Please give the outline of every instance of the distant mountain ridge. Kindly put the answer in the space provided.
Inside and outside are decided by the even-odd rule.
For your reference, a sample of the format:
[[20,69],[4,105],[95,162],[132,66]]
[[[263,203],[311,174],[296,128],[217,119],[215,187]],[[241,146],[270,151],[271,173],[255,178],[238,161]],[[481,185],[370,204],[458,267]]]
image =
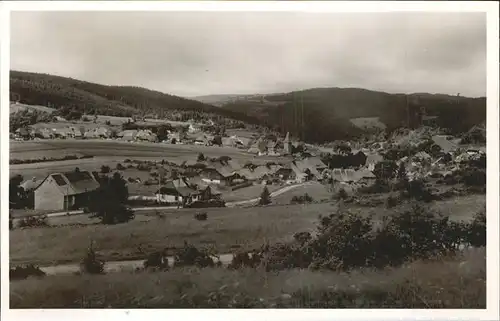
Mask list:
[[90,114],[95,113],[116,116],[125,116],[155,114],[161,117],[178,112],[187,113],[207,113],[256,124],[256,120],[238,111],[225,110],[205,103],[139,87],[125,86],[109,86],[63,77],[45,74],[16,71],[10,71],[10,92],[11,100],[15,100],[25,104],[46,106],[58,109],[62,107],[72,107],[82,112]]
[[338,139],[346,139],[360,134],[360,130],[348,120],[355,118],[378,117],[390,130],[403,126],[407,126],[408,110],[424,109],[427,115],[436,116],[437,126],[448,128],[453,132],[463,132],[486,119],[486,97],[473,98],[440,94],[419,93],[409,94],[393,94],[358,88],[334,88],[315,88],[279,94],[262,95],[260,101],[250,100],[240,100],[223,104],[221,108],[234,111],[241,111],[252,117],[258,118],[269,125],[274,126],[283,132],[290,132],[295,136],[301,137],[307,141],[323,142]]

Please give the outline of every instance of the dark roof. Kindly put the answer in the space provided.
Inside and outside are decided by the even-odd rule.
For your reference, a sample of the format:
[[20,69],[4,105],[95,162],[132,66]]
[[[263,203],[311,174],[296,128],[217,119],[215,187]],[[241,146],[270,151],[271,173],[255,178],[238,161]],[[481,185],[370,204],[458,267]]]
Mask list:
[[78,172],[72,171],[73,172],[60,173],[56,173],[48,175],[37,188],[41,186],[45,181],[48,177],[52,177],[55,181],[61,192],[65,195],[74,195],[89,192],[96,190],[99,186],[99,184],[93,176],[87,171],[82,171]]
[[[156,194],[175,195],[180,195],[184,197],[187,196],[199,193],[198,191],[192,188],[188,185],[187,185],[183,179],[178,180],[174,181],[169,181],[161,187],[160,188],[160,189],[156,191]],[[179,184],[175,181],[184,181],[184,184]]]

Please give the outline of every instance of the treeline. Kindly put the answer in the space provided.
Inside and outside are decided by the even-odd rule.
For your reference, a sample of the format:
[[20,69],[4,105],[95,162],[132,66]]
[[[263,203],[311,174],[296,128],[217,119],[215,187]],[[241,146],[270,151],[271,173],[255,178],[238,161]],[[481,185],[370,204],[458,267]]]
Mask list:
[[15,71],[11,71],[10,78],[11,99],[18,99],[20,103],[42,105],[58,109],[66,107],[85,114],[96,114],[125,117],[136,115],[144,116],[148,114],[154,114],[161,118],[169,116],[179,115],[179,120],[196,119],[215,117],[229,118],[250,123],[256,123],[256,119],[236,111],[225,110],[196,101],[138,87],[108,86],[45,74],[30,73]]
[[350,139],[361,135],[362,131],[352,124],[348,119],[363,117],[378,117],[386,125],[389,132],[402,127],[416,127],[421,120],[420,110],[424,110],[428,116],[437,116],[436,125],[442,128],[447,128],[453,134],[465,132],[473,126],[486,120],[486,98],[472,98],[444,95],[414,94],[408,95],[379,92],[356,88],[316,88],[297,92],[269,95],[263,98],[270,103],[263,102],[241,101],[232,102],[223,106],[224,109],[243,111],[247,114],[260,119],[262,123],[284,133],[289,132],[294,136],[303,138],[306,142],[324,142],[342,139]]

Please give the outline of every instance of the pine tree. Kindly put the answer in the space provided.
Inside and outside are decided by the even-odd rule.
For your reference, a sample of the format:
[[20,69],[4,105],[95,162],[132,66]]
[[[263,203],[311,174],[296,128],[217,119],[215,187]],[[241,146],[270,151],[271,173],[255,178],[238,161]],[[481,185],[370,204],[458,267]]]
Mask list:
[[259,205],[267,205],[271,203],[271,196],[269,191],[267,188],[267,186],[265,186],[261,194],[259,202]]

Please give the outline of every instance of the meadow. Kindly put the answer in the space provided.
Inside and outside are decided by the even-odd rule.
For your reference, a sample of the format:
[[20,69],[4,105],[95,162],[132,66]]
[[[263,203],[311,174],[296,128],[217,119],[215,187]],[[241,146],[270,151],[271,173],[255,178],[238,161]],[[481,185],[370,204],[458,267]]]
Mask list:
[[278,272],[267,272],[261,269],[250,269],[230,270],[222,268],[180,268],[165,272],[150,273],[146,272],[130,273],[124,272],[105,275],[65,275],[47,276],[42,279],[31,278],[10,283],[10,308],[205,308],[457,308],[486,309],[486,248],[468,250],[456,256],[442,257],[434,260],[416,261],[397,268],[388,268],[381,270],[359,269],[346,273],[292,269]]
[[[89,220],[85,216],[49,218],[49,223],[54,227],[15,229],[10,232],[10,265],[33,263],[41,265],[52,265],[62,263],[78,262],[84,255],[91,239],[95,242],[96,250],[104,260],[131,260],[144,258],[144,251],[151,252],[182,247],[185,241],[197,246],[212,248],[219,253],[226,253],[257,248],[266,243],[286,242],[292,240],[295,232],[314,231],[320,215],[325,216],[336,211],[338,207],[336,203],[314,203],[305,205],[277,205],[240,208],[181,209],[141,211],[136,213],[136,219],[127,223],[112,225],[103,225],[94,220]],[[445,215],[449,215],[451,219],[469,221],[473,215],[485,207],[486,201],[483,195],[473,195],[431,203],[430,208]],[[407,203],[388,210],[383,206],[369,208],[352,205],[348,207],[351,212],[380,218],[410,208]],[[201,211],[208,213],[208,221],[199,221],[194,219],[194,214]]]

